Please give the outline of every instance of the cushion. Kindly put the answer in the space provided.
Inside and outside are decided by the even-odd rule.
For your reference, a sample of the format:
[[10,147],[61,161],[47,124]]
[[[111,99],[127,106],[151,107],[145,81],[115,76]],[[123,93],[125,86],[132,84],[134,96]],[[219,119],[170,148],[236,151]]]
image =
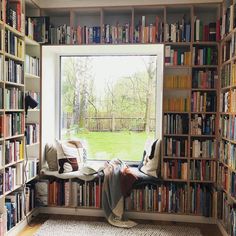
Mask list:
[[46,144],[45,147],[45,158],[48,165],[50,171],[58,171],[57,154],[57,150],[55,146],[54,145]]
[[158,177],[160,175],[160,171],[161,157],[160,158],[161,152],[160,154],[161,146],[161,140],[155,140],[155,141],[150,143],[150,141],[149,141],[145,144],[145,148],[143,156],[143,159],[139,166],[139,170],[146,174],[154,177]]
[[79,141],[66,141],[62,142],[57,140],[56,143],[57,152],[58,170],[59,173],[67,173],[75,171],[78,171],[79,167],[79,166],[83,164],[83,150],[82,152],[83,147],[81,142]]

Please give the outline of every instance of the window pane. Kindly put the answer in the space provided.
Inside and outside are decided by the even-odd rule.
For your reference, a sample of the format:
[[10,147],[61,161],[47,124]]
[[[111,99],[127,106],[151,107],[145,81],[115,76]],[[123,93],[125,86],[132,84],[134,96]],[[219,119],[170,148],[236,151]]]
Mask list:
[[61,139],[77,138],[81,139],[87,146],[89,159],[109,160],[113,158],[134,161],[141,160],[145,143],[147,139],[153,139],[155,135],[155,106],[156,102],[155,95],[157,79],[156,78],[156,56],[81,56],[73,57],[61,57]]

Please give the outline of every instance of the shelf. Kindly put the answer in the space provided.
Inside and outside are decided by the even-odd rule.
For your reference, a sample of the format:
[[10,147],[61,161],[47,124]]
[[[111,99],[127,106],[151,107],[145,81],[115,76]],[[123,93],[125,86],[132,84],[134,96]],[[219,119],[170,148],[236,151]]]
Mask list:
[[195,157],[197,158],[193,157],[188,158],[191,160],[206,160],[213,161],[217,161],[217,159],[216,158],[204,157]]
[[231,63],[232,59],[231,58],[227,60],[221,64],[221,68],[225,66],[226,65]]
[[34,146],[39,145],[39,142],[36,143],[28,144],[27,143],[26,147],[30,147]]
[[217,136],[215,135],[202,135],[204,134],[194,135],[192,134],[189,136],[194,137],[207,138],[214,138]]
[[217,65],[193,65],[192,68],[216,68],[219,66]]
[[4,193],[4,197],[5,196],[13,192],[22,187],[24,186],[21,185],[16,185],[14,189],[12,190],[10,190]]
[[206,114],[212,115],[216,115],[218,113],[216,112],[191,112],[191,114],[205,114],[208,115]]
[[11,137],[6,137],[5,140],[10,139],[14,139],[24,137],[24,134],[19,134],[21,135],[9,136]]
[[205,183],[206,184],[211,183],[215,183],[215,181],[208,180],[210,181],[206,180],[190,180],[190,183]]
[[40,77],[32,74],[26,73],[25,74],[25,78],[34,79],[40,79]]
[[187,137],[190,135],[186,134],[163,134],[163,136],[165,136],[170,137],[168,136],[173,137],[179,137],[179,136],[183,137]]
[[185,111],[163,111],[163,113],[167,113],[180,114],[189,114],[189,112]]
[[232,85],[230,86],[229,86],[221,88],[222,93],[223,92],[227,92],[228,90],[236,88],[236,85]]
[[24,159],[23,159],[13,162],[10,163],[5,165],[5,168],[15,165],[24,161]]
[[24,62],[24,59],[18,57],[14,55],[7,53],[5,53],[5,56],[13,60],[20,61],[20,62]]
[[24,87],[26,85],[22,84],[13,82],[6,81],[5,84],[8,85],[20,87]]
[[169,91],[167,90],[174,91],[180,91],[185,90],[189,90],[192,88],[164,88],[164,90],[165,90]]
[[5,112],[24,112],[24,109],[6,109]]
[[164,181],[175,182],[187,182],[186,178],[185,180],[183,179],[173,179],[163,178]]
[[16,35],[20,37],[23,37],[23,33],[22,33],[16,29],[11,26],[7,24],[5,24],[5,28],[10,31]]
[[39,109],[28,109],[28,112],[39,112],[41,110]]
[[165,159],[175,159],[182,160],[186,160],[189,158],[187,157],[178,157],[172,156],[174,157],[167,156],[162,157]]
[[205,46],[203,45],[217,46],[219,45],[219,42],[209,41],[197,41],[193,42],[193,45],[202,45]]
[[218,90],[214,89],[209,88],[211,89],[207,88],[193,88],[190,90],[195,91],[210,91],[208,92],[212,91],[216,92]]
[[4,112],[4,109],[0,109],[0,112]]
[[186,66],[188,65],[184,66],[186,65],[165,65],[165,68],[168,69],[191,69],[191,66]]
[[221,137],[221,139],[229,142],[236,145],[236,139],[235,141],[233,140],[228,139],[224,137]]
[[179,46],[191,46],[191,42],[167,42],[166,40],[165,45]]
[[28,180],[26,180],[26,183],[32,182],[31,181],[36,179],[38,176],[39,175],[37,175],[33,177]]
[[32,39],[27,36],[25,36],[25,43],[26,45],[35,46],[40,46],[40,44],[39,43]]

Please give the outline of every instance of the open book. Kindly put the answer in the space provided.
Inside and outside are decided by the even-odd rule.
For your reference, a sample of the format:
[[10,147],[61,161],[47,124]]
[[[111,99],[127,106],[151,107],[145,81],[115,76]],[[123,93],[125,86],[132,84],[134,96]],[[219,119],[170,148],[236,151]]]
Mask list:
[[97,173],[101,171],[105,168],[104,166],[104,162],[100,162],[93,161],[85,163],[83,167],[81,169],[82,173],[86,175],[91,175]]

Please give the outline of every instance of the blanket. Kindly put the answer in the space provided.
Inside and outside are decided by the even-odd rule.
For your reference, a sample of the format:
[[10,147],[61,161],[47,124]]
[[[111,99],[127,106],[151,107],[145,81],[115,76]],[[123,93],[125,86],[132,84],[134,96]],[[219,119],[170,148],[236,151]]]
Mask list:
[[135,182],[137,178],[132,172],[130,168],[123,162],[119,160],[113,160],[105,164],[104,173],[104,178],[102,196],[102,204],[105,215],[107,219],[110,224],[119,227],[128,228],[132,227],[136,225],[136,223],[127,219],[125,219],[124,214],[124,198],[128,196],[131,192],[133,183]]

